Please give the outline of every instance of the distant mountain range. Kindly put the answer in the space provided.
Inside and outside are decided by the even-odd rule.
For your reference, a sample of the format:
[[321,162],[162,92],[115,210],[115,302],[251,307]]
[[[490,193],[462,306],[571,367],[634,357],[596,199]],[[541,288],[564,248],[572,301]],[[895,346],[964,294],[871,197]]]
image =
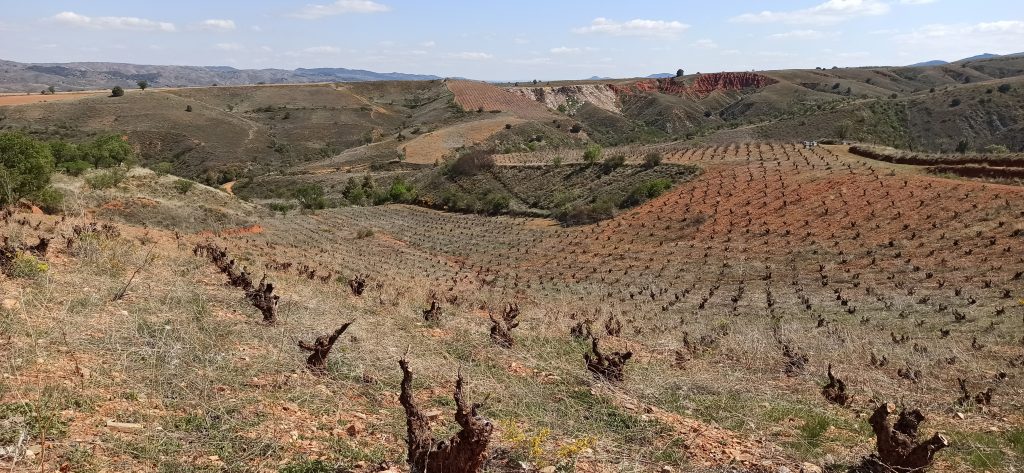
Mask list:
[[339,68],[324,68],[287,70],[281,69],[239,69],[223,66],[173,66],[83,62],[79,63],[42,63],[38,64],[22,63],[0,60],[0,92],[37,92],[51,86],[61,91],[109,88],[118,85],[125,87],[135,87],[137,81],[146,80],[151,87],[161,87],[268,84],[326,82],[350,82],[388,80],[432,80],[442,78],[437,76],[399,73],[384,73],[362,70]]
[[1024,53],[1019,53],[1003,55],[1000,55],[988,53],[981,54],[951,62],[942,60],[933,60],[912,64],[906,67],[925,67],[938,66],[956,63],[960,63],[979,60],[990,59],[1001,57],[1012,57],[1024,55]]

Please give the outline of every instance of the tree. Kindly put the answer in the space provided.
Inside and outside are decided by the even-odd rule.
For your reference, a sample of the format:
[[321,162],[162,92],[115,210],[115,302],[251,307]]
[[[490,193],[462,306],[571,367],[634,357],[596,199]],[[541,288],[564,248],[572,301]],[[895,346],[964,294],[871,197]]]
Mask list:
[[8,206],[25,197],[45,189],[49,184],[51,175],[54,171],[54,162],[53,157],[48,146],[21,133],[2,133],[0,137],[0,206]]
[[144,80],[140,80],[136,82],[139,88],[139,89],[144,90],[149,87],[148,81]]
[[676,77],[679,78],[684,76],[684,70],[682,69],[678,69],[676,72]]
[[55,87],[51,85],[51,86],[48,87],[47,90],[51,95],[55,93]]
[[134,148],[120,136],[116,135],[108,135],[97,138],[91,142],[80,145],[79,149],[82,159],[91,163],[96,168],[102,168],[115,166],[124,164],[129,166],[134,165],[136,161]]
[[602,147],[596,144],[591,144],[585,151],[583,155],[584,161],[590,164],[594,163],[600,158],[602,154]]
[[124,96],[124,89],[120,86],[116,86],[112,88],[112,92],[111,97],[120,97]]
[[956,152],[963,154],[967,152],[969,148],[969,144],[968,140],[965,138],[959,141],[956,147]]

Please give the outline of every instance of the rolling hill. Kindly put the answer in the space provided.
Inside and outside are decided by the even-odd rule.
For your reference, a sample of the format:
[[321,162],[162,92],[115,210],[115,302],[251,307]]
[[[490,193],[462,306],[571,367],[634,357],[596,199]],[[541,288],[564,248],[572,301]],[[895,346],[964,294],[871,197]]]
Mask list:
[[339,68],[325,68],[286,70],[280,69],[239,69],[223,66],[136,65],[132,64],[96,62],[62,63],[45,63],[31,64],[0,60],[0,92],[37,92],[51,86],[63,91],[104,89],[119,85],[123,87],[134,87],[138,80],[147,80],[151,87],[187,87],[221,85],[235,85],[336,82],[347,82],[393,80],[432,80],[441,78],[436,76],[398,73],[381,73],[369,71]]

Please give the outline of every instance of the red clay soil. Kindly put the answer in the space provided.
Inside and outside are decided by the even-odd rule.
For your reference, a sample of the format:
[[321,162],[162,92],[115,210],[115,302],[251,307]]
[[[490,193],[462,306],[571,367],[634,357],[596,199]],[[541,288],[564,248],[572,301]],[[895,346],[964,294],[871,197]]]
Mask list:
[[754,73],[744,72],[724,72],[699,75],[690,85],[676,82],[673,78],[644,80],[626,87],[613,85],[609,86],[619,94],[631,94],[637,92],[658,92],[675,95],[685,95],[703,97],[717,91],[734,91],[755,88],[761,88],[778,82],[766,76]]

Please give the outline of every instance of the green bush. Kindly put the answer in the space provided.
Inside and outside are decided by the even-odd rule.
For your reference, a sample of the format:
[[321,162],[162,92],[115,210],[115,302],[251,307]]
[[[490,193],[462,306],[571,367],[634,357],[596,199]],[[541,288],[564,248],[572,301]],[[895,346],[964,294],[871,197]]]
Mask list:
[[161,162],[152,166],[152,170],[156,173],[157,176],[163,176],[169,174],[173,168],[173,164],[169,162]]
[[295,208],[294,204],[278,202],[268,203],[267,207],[271,210],[285,214]]
[[47,187],[35,193],[31,198],[32,202],[47,214],[58,214],[63,212],[64,194],[52,187]]
[[19,252],[5,270],[6,274],[11,278],[24,279],[35,279],[45,274],[49,268],[48,264],[40,260],[33,255],[27,252]]
[[1012,88],[1011,84],[1005,83],[1000,85],[997,89],[1000,93],[1008,93]]
[[600,158],[603,151],[600,145],[595,144],[591,144],[585,151],[583,155],[584,161],[590,164],[597,162]]
[[403,203],[410,203],[415,200],[416,194],[412,186],[401,179],[397,179],[389,189],[386,195],[386,202]]
[[120,97],[124,96],[124,89],[120,86],[116,86],[112,88],[111,98],[112,97]]
[[94,172],[85,177],[86,182],[90,188],[98,190],[109,189],[117,186],[124,181],[127,176],[127,172],[122,168],[112,168],[108,170]]
[[79,176],[93,168],[92,164],[88,162],[80,160],[74,160],[76,161],[63,162],[57,165],[59,170],[73,176]]
[[2,133],[0,137],[0,207],[10,205],[22,198],[40,191],[48,186],[54,169],[54,160],[49,147],[45,144],[19,133]]
[[61,140],[55,140],[47,143],[53,156],[55,163],[59,164],[82,160],[81,153],[76,144],[71,143]]
[[176,191],[183,195],[188,193],[194,186],[194,181],[183,179],[178,179],[174,184]]
[[552,165],[557,168],[562,166],[563,162],[563,158],[561,156],[557,156],[553,158]]
[[136,164],[135,149],[119,135],[104,135],[92,141],[78,146],[78,149],[81,154],[81,159],[92,163],[95,168],[105,168],[122,165],[130,167]]
[[323,187],[317,184],[308,184],[299,187],[293,190],[292,195],[304,209],[313,210],[326,208],[327,204]]
[[1009,153],[1009,150],[1005,145],[992,144],[987,146],[983,149],[985,153],[990,154],[1005,154]]
[[493,215],[503,213],[509,209],[511,200],[508,195],[496,192],[491,192],[482,198],[482,210],[487,213]]
[[661,195],[672,187],[672,180],[661,178],[663,179],[655,179],[635,186],[623,200],[620,204],[620,208],[627,208],[636,206]]

